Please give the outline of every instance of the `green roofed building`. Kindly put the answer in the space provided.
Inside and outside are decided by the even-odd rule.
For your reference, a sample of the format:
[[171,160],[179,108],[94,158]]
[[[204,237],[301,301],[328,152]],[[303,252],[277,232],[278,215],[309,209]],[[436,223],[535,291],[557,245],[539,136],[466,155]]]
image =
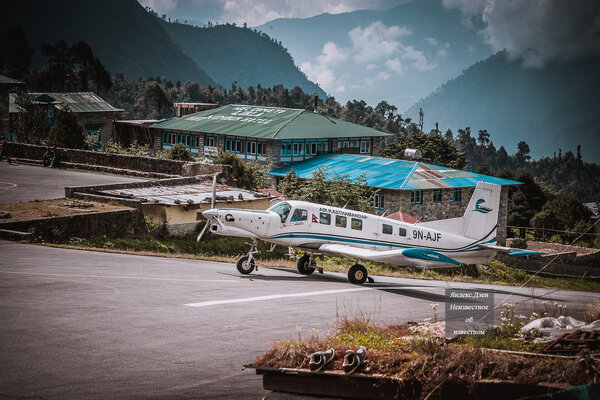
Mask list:
[[[83,126],[86,135],[98,133],[100,142],[104,142],[114,137],[114,123],[120,116],[124,110],[120,109],[114,107],[96,94],[92,92],[45,92],[41,93],[31,93],[27,94],[30,103],[45,110],[47,129],[55,125],[56,115],[59,110],[67,110],[75,114],[79,123]],[[9,101],[10,105],[10,113],[14,115],[27,111],[18,105],[18,95],[11,92]]]
[[246,105],[229,105],[159,122],[150,127],[160,130],[160,135],[155,135],[155,149],[167,150],[177,143],[183,143],[193,154],[215,156],[224,151],[234,153],[242,159],[270,163],[277,166],[305,160],[324,153],[350,153],[368,155],[378,155],[383,139],[391,135],[374,129],[328,117],[307,110]]

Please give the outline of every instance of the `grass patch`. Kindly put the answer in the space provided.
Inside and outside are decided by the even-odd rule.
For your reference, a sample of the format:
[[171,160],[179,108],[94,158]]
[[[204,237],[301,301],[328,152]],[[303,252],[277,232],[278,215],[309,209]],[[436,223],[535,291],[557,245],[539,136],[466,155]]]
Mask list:
[[[183,237],[172,237],[148,234],[115,239],[99,238],[91,239],[73,238],[54,244],[60,247],[116,252],[133,254],[210,260],[215,261],[234,262],[248,250],[247,240],[242,238],[222,237],[208,234],[201,242],[196,242],[196,233]],[[364,263],[371,275],[388,276],[416,279],[468,282],[519,286],[528,281],[532,274],[506,265],[493,259],[488,265],[470,265],[461,267],[430,269],[402,268],[391,264]],[[563,277],[538,274],[527,283],[526,287],[536,287],[600,292],[600,280],[591,278],[571,277]],[[269,252],[270,245],[259,241],[260,252],[257,256],[260,265],[296,268],[296,260],[290,260],[287,254],[287,247],[277,246],[273,252]],[[325,271],[347,273],[354,260],[337,257],[323,257],[318,263]]]

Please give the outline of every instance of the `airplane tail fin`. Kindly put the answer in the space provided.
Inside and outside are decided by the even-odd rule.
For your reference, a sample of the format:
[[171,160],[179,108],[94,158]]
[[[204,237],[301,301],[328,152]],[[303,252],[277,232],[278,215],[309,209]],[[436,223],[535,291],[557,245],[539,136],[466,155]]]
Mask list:
[[496,236],[496,232],[499,214],[501,186],[494,184],[482,182],[478,182],[463,217],[464,221],[463,235],[473,239],[483,239],[487,237],[492,238]]

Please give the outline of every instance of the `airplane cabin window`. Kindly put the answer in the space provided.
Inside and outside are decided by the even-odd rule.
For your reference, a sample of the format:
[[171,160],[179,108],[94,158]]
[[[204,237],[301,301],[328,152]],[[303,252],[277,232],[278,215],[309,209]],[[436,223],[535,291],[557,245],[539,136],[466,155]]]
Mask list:
[[291,209],[291,205],[290,204],[286,202],[282,202],[282,203],[277,204],[269,209],[269,211],[271,211],[276,212],[280,217],[283,224],[286,220],[289,214]]
[[383,224],[382,227],[382,233],[385,234],[390,234],[390,236],[393,232],[393,228],[392,226],[387,224]]
[[321,224],[330,225],[331,223],[331,214],[321,212],[320,215],[319,223]]
[[362,221],[361,219],[353,218],[351,220],[351,228],[355,230],[362,230]]
[[407,232],[405,228],[399,228],[399,235],[403,237],[405,237]]
[[307,220],[308,213],[307,210],[301,209],[295,209],[290,220],[290,222],[294,222],[305,221]]
[[335,226],[345,228],[347,223],[347,218],[343,216],[341,216],[337,215],[335,221]]

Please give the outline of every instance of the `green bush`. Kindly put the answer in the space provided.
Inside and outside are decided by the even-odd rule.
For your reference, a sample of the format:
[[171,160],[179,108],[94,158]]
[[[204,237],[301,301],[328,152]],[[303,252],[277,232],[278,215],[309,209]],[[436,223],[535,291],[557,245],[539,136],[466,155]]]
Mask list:
[[517,238],[513,240],[512,243],[511,247],[521,249],[525,249],[528,247],[527,240],[528,239],[522,238]]
[[168,158],[173,160],[190,161],[194,161],[194,157],[192,155],[183,143],[178,143],[173,145],[169,152]]

